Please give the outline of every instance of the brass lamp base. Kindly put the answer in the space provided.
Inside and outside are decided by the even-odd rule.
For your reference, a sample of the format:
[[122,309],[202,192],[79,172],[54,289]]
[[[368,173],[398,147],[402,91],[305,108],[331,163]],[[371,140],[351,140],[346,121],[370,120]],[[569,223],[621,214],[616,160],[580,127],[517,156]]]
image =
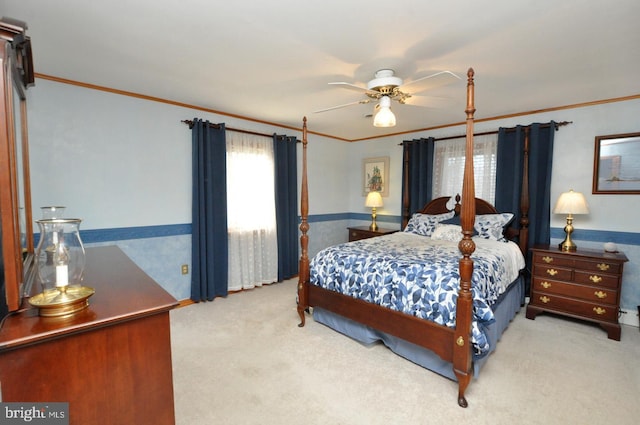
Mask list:
[[565,241],[564,241],[558,245],[559,249],[562,251],[568,252],[572,252],[577,250],[577,246],[571,240],[567,241],[565,238]]
[[89,303],[88,298],[92,296],[96,291],[92,288],[81,286],[68,286],[45,291],[30,298],[29,303],[33,306],[39,308],[39,315],[45,317],[58,317],[71,315],[88,307]]
[[372,222],[370,226],[369,225],[369,230],[373,231],[377,231],[378,230],[378,226],[376,222],[376,207],[373,207],[372,210]]
[[572,252],[577,250],[577,245],[571,240],[571,235],[574,229],[572,225],[573,218],[570,214],[567,218],[567,224],[564,229],[566,236],[563,242],[559,244],[559,250],[567,252]]

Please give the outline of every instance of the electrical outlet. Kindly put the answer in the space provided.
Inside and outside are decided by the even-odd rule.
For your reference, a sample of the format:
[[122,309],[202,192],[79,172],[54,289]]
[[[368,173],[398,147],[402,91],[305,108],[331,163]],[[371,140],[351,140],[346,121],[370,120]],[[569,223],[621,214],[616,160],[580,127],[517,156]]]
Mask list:
[[189,270],[188,271],[188,266],[187,264],[183,264],[181,267],[181,271],[183,275],[184,275],[188,274]]

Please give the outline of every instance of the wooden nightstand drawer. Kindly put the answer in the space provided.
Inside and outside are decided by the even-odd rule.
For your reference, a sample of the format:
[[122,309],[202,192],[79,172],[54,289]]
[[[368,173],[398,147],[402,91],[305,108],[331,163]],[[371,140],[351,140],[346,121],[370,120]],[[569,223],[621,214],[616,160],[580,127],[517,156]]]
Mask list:
[[593,272],[575,270],[574,281],[580,283],[592,285],[599,287],[618,288],[619,278],[618,276],[607,275]]
[[595,288],[591,286],[573,284],[535,277],[533,283],[533,288],[534,293],[542,293],[554,295],[558,295],[578,298],[586,301],[609,304],[617,304],[617,291],[604,288]]
[[563,313],[567,313],[601,321],[617,322],[618,310],[617,306],[592,303],[570,298],[545,294],[537,294],[531,302],[544,306],[544,308],[554,312]]
[[574,259],[559,254],[555,255],[553,253],[539,252],[535,252],[533,258],[533,262],[537,264],[549,266],[563,266],[572,267],[574,264]]
[[585,270],[591,270],[595,271],[599,273],[605,273],[612,274],[616,275],[620,273],[620,264],[613,263],[605,261],[601,261],[595,262],[591,261],[577,260],[575,263],[575,268]]
[[537,265],[534,269],[534,275],[536,276],[545,277],[550,279],[571,281],[573,278],[573,270],[571,269],[564,268],[552,266]]

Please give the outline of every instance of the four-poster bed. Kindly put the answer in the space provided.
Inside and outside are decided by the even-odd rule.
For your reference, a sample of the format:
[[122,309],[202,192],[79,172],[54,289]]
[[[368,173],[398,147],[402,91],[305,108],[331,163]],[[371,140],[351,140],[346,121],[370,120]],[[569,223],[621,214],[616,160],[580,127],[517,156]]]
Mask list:
[[[303,156],[301,202],[301,251],[298,288],[298,311],[302,327],[305,323],[305,313],[312,306],[315,319],[351,336],[350,325],[358,327],[354,332],[373,332],[391,349],[417,363],[458,381],[458,405],[467,407],[465,391],[474,373],[474,360],[486,360],[486,356],[493,348],[479,347],[478,339],[485,338],[479,330],[494,322],[493,311],[487,311],[489,319],[485,325],[477,320],[478,306],[485,306],[477,288],[471,285],[475,273],[488,277],[493,265],[495,274],[507,274],[502,268],[504,260],[485,260],[486,250],[493,251],[509,244],[498,241],[478,241],[482,252],[476,252],[476,215],[499,216],[498,211],[488,203],[475,197],[473,159],[474,71],[469,68],[467,87],[465,168],[462,195],[452,212],[446,207],[449,197],[435,199],[424,207],[404,231],[397,234],[344,244],[348,254],[338,253],[336,257],[315,257],[311,264],[308,255],[308,237],[307,138],[306,117],[303,123]],[[455,279],[456,290],[450,290],[444,301],[441,291],[434,295],[423,284],[419,291],[407,294],[405,285],[401,289],[387,288],[381,298],[392,304],[396,293],[413,300],[406,313],[399,304],[386,306],[366,298],[359,299],[347,290],[320,287],[318,281],[332,281],[331,274],[342,255],[351,262],[354,252],[374,250],[376,244],[381,249],[395,250],[393,244],[410,246],[410,251],[391,261],[393,270],[415,266],[421,275],[433,275],[441,272],[450,274],[438,277],[447,287]],[[520,230],[512,229],[503,231],[507,238],[517,238],[519,243],[517,266],[510,279],[495,296],[494,303],[505,311],[499,314],[502,318],[489,338],[497,340],[508,323],[520,308],[524,296],[523,281],[520,271],[524,266],[523,253],[527,245],[527,231],[528,187],[525,168],[520,213]],[[428,233],[417,237],[407,230],[421,219],[440,220],[459,218],[455,242],[450,236],[446,241],[434,240],[435,247],[426,248],[424,256],[419,245],[414,243],[418,239],[433,239],[437,232],[431,227]],[[346,281],[342,286],[351,286],[354,281],[363,280],[364,270],[377,267],[369,264],[358,272],[339,270]],[[438,257],[427,259],[427,252],[459,253],[447,265]],[[433,321],[422,317],[435,311],[445,319]],[[431,299],[427,302],[419,300],[418,292]],[[483,258],[474,271],[475,257]],[[443,372],[442,362],[452,373]],[[428,269],[441,262],[438,270]],[[392,277],[382,276],[381,280],[389,281]],[[485,279],[492,281],[500,276],[492,276]],[[432,361],[440,361],[438,365],[432,367]],[[417,264],[423,259],[430,264]],[[333,327],[334,319],[340,322]],[[381,265],[381,260],[372,260]]]

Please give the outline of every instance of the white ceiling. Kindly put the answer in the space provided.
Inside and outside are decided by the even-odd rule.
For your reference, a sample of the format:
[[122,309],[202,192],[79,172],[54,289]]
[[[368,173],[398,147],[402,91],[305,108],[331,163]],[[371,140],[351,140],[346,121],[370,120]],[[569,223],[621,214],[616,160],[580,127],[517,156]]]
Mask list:
[[[466,70],[472,66],[476,73],[476,119],[640,94],[640,26],[640,1],[636,0],[517,0],[396,0],[389,2],[366,0],[232,0],[120,0],[98,1],[76,0],[0,0],[0,14],[27,22],[33,45],[35,69],[38,73],[179,102],[287,127],[300,128],[303,115],[308,117],[309,131],[352,140],[403,132],[464,121]],[[447,69],[463,77],[458,82],[423,93],[441,98],[436,108],[392,104],[399,125],[389,129],[374,128],[368,115],[373,112],[373,104],[357,105],[322,113],[313,111],[365,98],[356,91],[328,85],[337,80],[365,86],[377,69],[390,68],[407,81]]]

